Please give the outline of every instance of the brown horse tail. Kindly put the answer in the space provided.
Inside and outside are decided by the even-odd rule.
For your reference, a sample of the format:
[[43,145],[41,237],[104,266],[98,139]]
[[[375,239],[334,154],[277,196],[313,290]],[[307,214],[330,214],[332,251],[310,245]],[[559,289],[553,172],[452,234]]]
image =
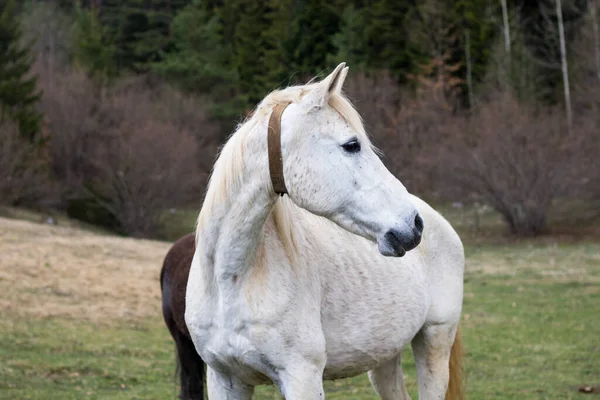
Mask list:
[[465,351],[462,341],[460,330],[461,329],[457,328],[455,339],[451,349],[449,365],[449,383],[445,398],[445,400],[464,400],[464,395],[462,378],[463,374],[463,359]]

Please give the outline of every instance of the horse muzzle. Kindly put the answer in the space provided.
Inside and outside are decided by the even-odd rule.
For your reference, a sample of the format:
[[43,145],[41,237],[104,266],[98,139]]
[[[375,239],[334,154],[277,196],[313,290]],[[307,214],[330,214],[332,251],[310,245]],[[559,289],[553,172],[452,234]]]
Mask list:
[[414,221],[414,226],[402,230],[394,228],[389,230],[377,241],[378,249],[382,255],[393,257],[402,257],[409,251],[417,247],[421,243],[423,228],[423,220],[418,214]]

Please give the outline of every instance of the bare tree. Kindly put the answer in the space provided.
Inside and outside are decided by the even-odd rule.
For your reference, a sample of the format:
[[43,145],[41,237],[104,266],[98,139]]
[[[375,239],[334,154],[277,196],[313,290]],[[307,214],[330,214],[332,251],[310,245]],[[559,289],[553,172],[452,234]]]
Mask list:
[[470,38],[470,34],[468,28],[465,32],[465,52],[467,72],[467,88],[468,92],[469,106],[472,107],[475,105],[474,100],[473,88],[472,77],[472,64],[471,59]]
[[[26,3],[24,12],[22,13],[23,35],[23,39],[27,44],[31,44],[31,50],[36,61],[42,64],[46,73],[50,76],[54,76],[55,71],[69,65],[71,61],[73,39],[71,34],[73,23],[72,18],[59,8],[59,5],[55,2],[40,2],[36,1]],[[51,80],[46,83],[51,84]]]
[[569,84],[568,66],[563,21],[561,0],[555,0],[559,35],[562,73],[566,114],[569,133],[572,131],[572,119],[571,96]]
[[45,117],[49,132],[49,145],[52,157],[52,169],[62,184],[64,191],[69,195],[79,191],[89,171],[87,160],[89,151],[93,148],[93,140],[103,132],[97,114],[101,101],[98,92],[91,81],[83,71],[72,69],[66,69],[58,71],[38,60],[33,69],[39,77],[39,85],[43,92],[40,104],[40,108]]
[[123,80],[111,87],[100,87],[81,71],[69,68],[51,71],[45,63],[37,62],[35,69],[39,76],[43,94],[40,106],[46,117],[49,135],[48,140],[51,165],[62,186],[63,205],[73,216],[121,230],[135,236],[154,236],[157,232],[161,215],[169,208],[187,205],[187,201],[194,199],[196,205],[201,201],[203,188],[216,153],[220,132],[217,126],[209,121],[206,106],[200,99],[191,98],[157,82],[150,82],[144,77]]
[[520,98],[533,97],[539,75],[535,69],[532,60],[528,57],[525,36],[522,27],[528,23],[523,20],[522,5],[513,3],[510,8],[506,1],[501,0],[502,15],[499,19],[492,13],[490,17],[502,34],[493,45],[494,49],[490,51],[490,60],[486,70],[486,76],[483,82],[488,91],[491,87],[495,87],[499,90],[513,90]]
[[596,5],[596,0],[589,0],[589,4],[592,23],[593,34],[594,42],[594,48],[596,67],[596,73],[600,84],[600,33],[598,23],[598,19]]
[[193,193],[198,194],[200,185],[204,176],[196,167],[197,144],[192,134],[177,129],[171,124],[156,121],[132,119],[126,123],[115,129],[108,135],[107,140],[92,156],[91,161],[95,169],[94,177],[90,189],[99,202],[117,218],[125,232],[132,236],[147,237],[157,233],[163,213],[170,207],[181,205],[190,200]]
[[462,188],[463,193],[472,193],[501,213],[512,233],[521,236],[539,235],[548,231],[548,212],[553,200],[570,192],[580,176],[581,166],[586,163],[576,157],[585,142],[581,137],[569,137],[563,133],[567,128],[562,120],[561,113],[550,110],[539,110],[518,102],[511,93],[498,93],[486,102],[482,102],[470,118],[455,118],[445,125],[446,134],[441,136],[441,140],[424,153],[428,157],[424,160],[432,168],[437,168],[441,177],[440,184]]
[[502,9],[503,17],[503,29],[504,35],[505,51],[510,59],[511,53],[511,45],[510,28],[509,24],[507,4],[506,0],[500,0]]

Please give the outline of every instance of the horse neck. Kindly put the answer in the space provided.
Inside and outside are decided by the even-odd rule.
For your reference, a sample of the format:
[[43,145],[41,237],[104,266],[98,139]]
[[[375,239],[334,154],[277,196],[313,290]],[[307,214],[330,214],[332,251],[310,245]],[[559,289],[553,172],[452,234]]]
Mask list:
[[[213,200],[211,207],[203,207],[197,233],[197,241],[203,267],[212,271],[212,277],[220,288],[226,287],[233,288],[236,283],[247,277],[250,270],[256,263],[257,255],[262,244],[264,226],[278,198],[269,188],[270,177],[268,171],[266,132],[264,142],[260,135],[255,135],[249,142],[251,147],[243,152],[249,156],[245,158],[241,171],[237,171],[240,184],[228,189],[225,195]],[[209,196],[216,195],[210,186],[205,202],[210,201]]]

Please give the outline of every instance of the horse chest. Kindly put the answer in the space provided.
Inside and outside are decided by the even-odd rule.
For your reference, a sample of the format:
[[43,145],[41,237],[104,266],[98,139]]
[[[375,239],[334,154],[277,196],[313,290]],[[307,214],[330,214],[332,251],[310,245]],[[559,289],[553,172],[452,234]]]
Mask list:
[[198,351],[203,360],[212,368],[227,374],[236,376],[248,384],[256,385],[279,381],[279,366],[285,364],[286,357],[290,356],[290,350],[286,348],[290,342],[290,337],[283,332],[288,330],[284,324],[290,319],[285,312],[268,312],[264,315],[253,313],[254,308],[261,309],[255,304],[251,305],[234,296],[224,303],[214,302],[206,303],[205,307],[188,320],[188,328]]
[[276,379],[277,375],[277,370],[265,355],[260,351],[243,335],[238,334],[234,332],[221,331],[214,335],[214,340],[210,341],[203,351],[202,358],[213,368],[237,376],[247,383],[254,385],[262,384],[270,382]]
[[227,374],[233,374],[249,384],[256,385],[270,382],[276,375],[273,367],[268,360],[249,338],[249,333],[254,328],[249,324],[243,322],[245,318],[234,317],[230,311],[228,318],[223,318],[214,312],[205,312],[198,320],[191,320],[188,324],[190,333],[202,359],[212,368]]

